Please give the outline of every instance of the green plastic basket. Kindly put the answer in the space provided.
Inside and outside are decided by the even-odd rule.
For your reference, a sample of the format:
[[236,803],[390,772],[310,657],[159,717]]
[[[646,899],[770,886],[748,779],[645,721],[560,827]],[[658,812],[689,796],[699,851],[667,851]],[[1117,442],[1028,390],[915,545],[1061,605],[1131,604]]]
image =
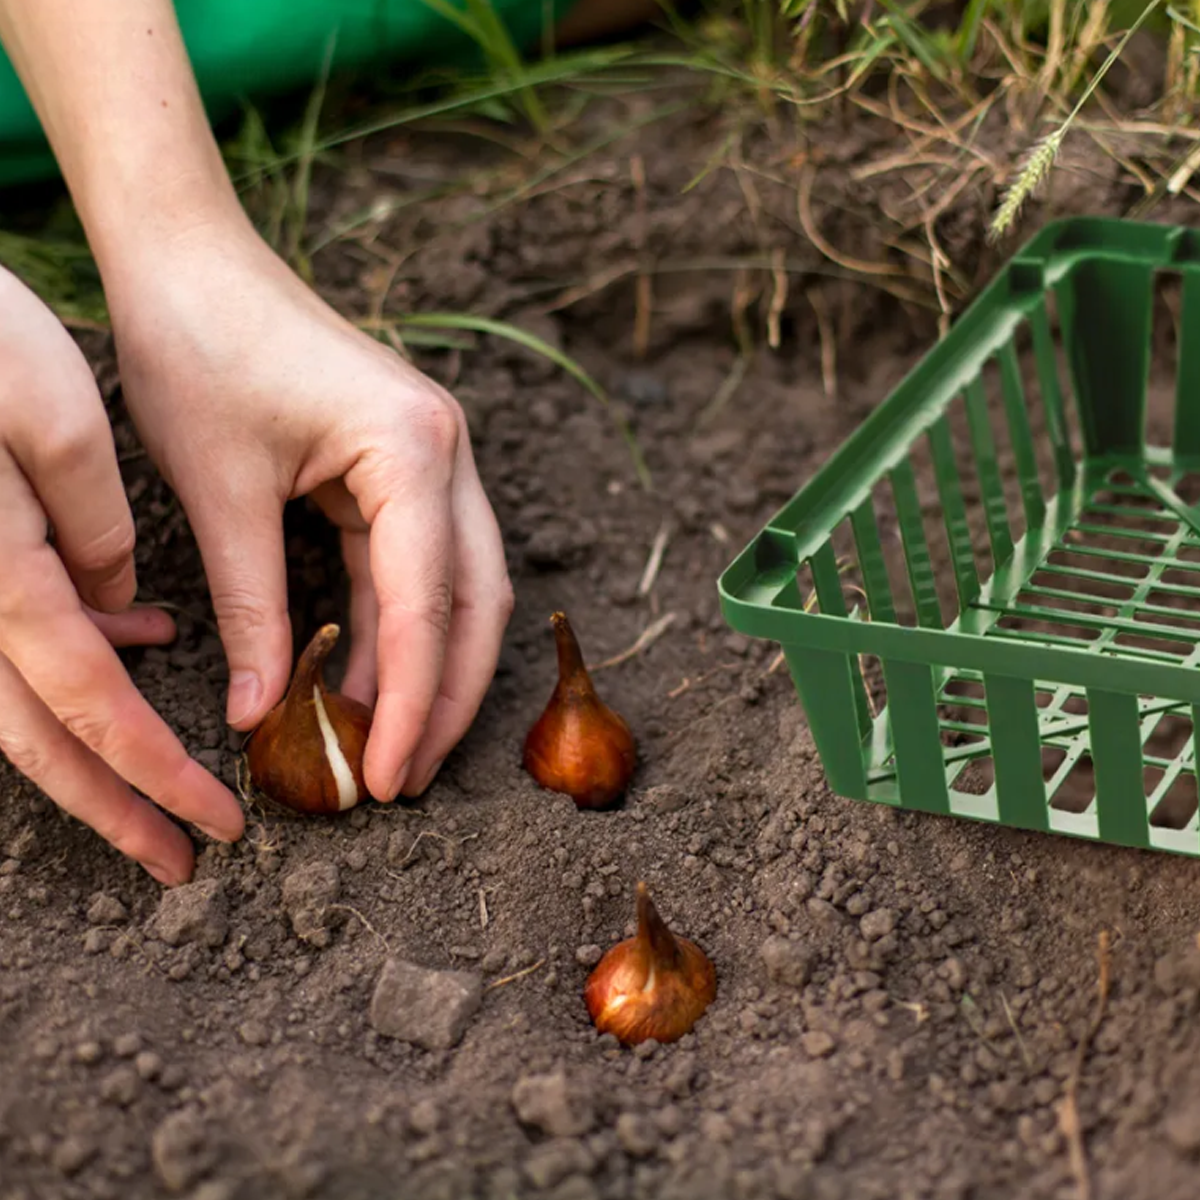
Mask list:
[[[1200,710],[1200,300],[1200,231],[1089,217],[1050,224],[1016,255],[943,339],[726,569],[719,584],[724,615],[735,630],[780,642],[832,789],[847,797],[1133,846],[1200,855],[1195,736]],[[1173,357],[1169,373],[1151,351],[1165,345]]]

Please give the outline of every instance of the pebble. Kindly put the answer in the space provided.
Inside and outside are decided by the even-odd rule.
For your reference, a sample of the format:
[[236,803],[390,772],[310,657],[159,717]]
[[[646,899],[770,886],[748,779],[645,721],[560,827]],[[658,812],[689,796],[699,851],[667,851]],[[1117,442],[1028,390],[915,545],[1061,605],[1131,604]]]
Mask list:
[[811,1030],[804,1033],[801,1038],[801,1043],[806,1053],[813,1058],[824,1057],[832,1053],[836,1046],[835,1040],[828,1032],[821,1030]]
[[215,1149],[208,1140],[205,1125],[199,1114],[190,1108],[170,1114],[156,1127],[151,1138],[151,1156],[156,1173],[166,1188],[173,1192],[182,1192],[197,1181],[212,1168],[215,1157]]
[[1189,1101],[1185,1101],[1168,1114],[1163,1123],[1163,1131],[1167,1140],[1176,1152],[1189,1158],[1200,1154],[1200,1102],[1193,1098]]
[[896,925],[896,915],[893,910],[884,908],[874,910],[864,915],[860,923],[860,929],[863,937],[868,941],[876,941],[892,932]]
[[772,935],[761,944],[760,953],[769,979],[774,982],[797,988],[803,987],[807,982],[811,973],[812,961],[808,951],[801,944],[780,935]]
[[551,1137],[578,1137],[588,1132],[594,1126],[595,1114],[591,1098],[582,1087],[574,1086],[562,1069],[546,1074],[523,1075],[514,1086],[511,1099],[518,1119],[525,1125],[534,1127]]
[[125,922],[128,918],[128,911],[125,905],[117,898],[110,894],[101,892],[96,894],[90,901],[87,911],[87,919],[89,924],[97,926],[119,924]]
[[54,1151],[52,1160],[55,1168],[64,1175],[75,1175],[96,1155],[98,1148],[95,1142],[79,1135],[68,1134]]
[[369,1015],[371,1025],[381,1035],[398,1039],[431,1050],[452,1048],[461,1040],[469,1023],[482,1004],[482,977],[475,972],[434,970],[396,958],[389,958],[385,963],[374,992]]
[[441,1112],[436,1102],[430,1098],[425,1098],[414,1105],[408,1115],[408,1122],[413,1131],[424,1137],[435,1133],[441,1124]]
[[152,1051],[142,1051],[135,1056],[134,1067],[140,1078],[146,1081],[151,1081],[159,1077],[163,1070],[163,1062],[160,1056]]
[[659,1132],[647,1119],[633,1112],[623,1112],[618,1116],[615,1127],[618,1140],[624,1151],[633,1158],[649,1157],[657,1149],[660,1139]]
[[102,953],[112,946],[114,939],[114,934],[112,930],[105,928],[90,928],[84,936],[83,941],[83,948],[86,954],[93,955]]
[[88,1040],[77,1045],[74,1051],[74,1057],[78,1062],[88,1065],[93,1065],[99,1062],[104,1056],[104,1049],[100,1042],[93,1040]]
[[238,1027],[239,1036],[246,1045],[258,1047],[266,1045],[270,1041],[271,1035],[269,1028],[263,1022],[255,1020],[247,1020]]
[[141,1080],[134,1068],[127,1066],[120,1066],[101,1079],[99,1090],[101,1098],[106,1102],[123,1108],[131,1105],[138,1097],[141,1087]]
[[157,911],[151,922],[151,931],[161,940],[172,946],[194,943],[212,947],[220,946],[225,940],[229,928],[226,897],[221,881],[214,879],[207,879],[176,887],[164,892]]
[[116,1056],[122,1058],[132,1058],[142,1050],[144,1044],[141,1035],[135,1031],[117,1036],[113,1043],[113,1051]]
[[524,1173],[535,1188],[544,1189],[552,1187],[572,1175],[588,1175],[595,1167],[595,1161],[583,1143],[572,1138],[553,1138],[533,1148],[523,1164]]
[[580,945],[574,954],[577,962],[581,967],[590,968],[596,966],[603,956],[603,949],[598,945],[594,944]]

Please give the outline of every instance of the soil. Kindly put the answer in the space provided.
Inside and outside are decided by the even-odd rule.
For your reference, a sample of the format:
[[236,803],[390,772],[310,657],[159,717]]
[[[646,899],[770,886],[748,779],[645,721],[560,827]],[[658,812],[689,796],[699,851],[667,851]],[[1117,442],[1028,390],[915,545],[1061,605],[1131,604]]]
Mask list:
[[[318,169],[310,224],[318,232],[379,203],[378,220],[313,256],[318,288],[346,312],[452,309],[504,316],[562,347],[598,377],[630,421],[654,477],[652,492],[638,485],[627,449],[601,405],[546,360],[493,337],[464,350],[413,352],[465,405],[482,474],[504,530],[518,601],[495,680],[475,726],[420,801],[307,820],[253,810],[239,845],[198,842],[197,883],[169,895],[10,771],[0,775],[0,1198],[438,1198],[910,1200],[1083,1197],[1057,1115],[1097,1003],[1098,935],[1111,935],[1110,996],[1078,1080],[1078,1116],[1094,1198],[1192,1200],[1200,1151],[1200,866],[1193,860],[896,811],[832,795],[777,648],[729,631],[719,612],[715,580],[729,560],[853,430],[937,336],[938,298],[928,266],[908,251],[924,234],[878,217],[925,168],[855,180],[853,170],[897,151],[896,127],[863,114],[785,138],[746,126],[740,167],[699,174],[731,127],[687,92],[675,112],[648,123],[645,96],[593,105],[580,141],[607,129],[608,145],[502,204],[512,157],[464,133],[384,135],[353,147],[349,167]],[[124,656],[138,684],[204,764],[233,784],[239,743],[222,725],[225,670],[197,553],[180,506],[143,456],[122,407],[108,338],[80,335],[108,396],[139,531],[138,566],[145,594],[182,607],[177,643]],[[611,813],[579,813],[567,798],[540,791],[519,765],[522,739],[554,684],[550,612],[568,611],[592,662],[622,652],[657,617],[675,617],[654,644],[595,679],[639,737],[640,765],[627,801]],[[581,990],[597,954],[630,931],[636,880],[647,880],[667,921],[705,948],[719,970],[716,1003],[682,1042],[627,1051],[591,1029]],[[473,976],[483,995],[456,1044],[429,1049],[375,1030],[372,996],[386,959]],[[287,517],[296,639],[343,611],[344,586],[330,533],[300,503]],[[1136,194],[1112,159],[1074,138],[1052,192],[1029,208],[1020,236],[1063,211],[1121,212]],[[1011,248],[983,243],[995,185],[982,175],[933,224],[966,298]],[[893,264],[890,276],[833,266],[797,223],[796,177],[815,162],[814,219],[843,256]],[[988,121],[978,143],[1003,163],[1023,139]],[[739,389],[716,406],[747,332],[759,343]],[[385,208],[433,180],[471,183],[433,202]],[[668,544],[652,589],[638,590],[651,546],[664,527]],[[731,270],[732,259],[788,262],[786,296],[770,270]],[[638,268],[651,269],[649,323],[638,332]],[[1153,216],[1182,222],[1195,210],[1182,198]],[[779,345],[764,345],[774,299]]]

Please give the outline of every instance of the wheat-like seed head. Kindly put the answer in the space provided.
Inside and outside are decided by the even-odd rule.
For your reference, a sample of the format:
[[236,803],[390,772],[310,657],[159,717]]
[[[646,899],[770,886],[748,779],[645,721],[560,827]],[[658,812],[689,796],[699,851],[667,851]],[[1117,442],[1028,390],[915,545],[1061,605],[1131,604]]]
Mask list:
[[1019,174],[1007,191],[989,229],[989,239],[995,241],[1009,231],[1024,203],[1050,172],[1058,155],[1066,130],[1064,125],[1035,144]]

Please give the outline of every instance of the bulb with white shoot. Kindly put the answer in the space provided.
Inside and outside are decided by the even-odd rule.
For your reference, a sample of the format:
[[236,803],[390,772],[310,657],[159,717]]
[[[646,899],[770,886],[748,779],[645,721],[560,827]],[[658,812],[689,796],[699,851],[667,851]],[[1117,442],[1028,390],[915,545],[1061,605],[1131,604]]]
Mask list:
[[298,660],[287,694],[254,731],[246,747],[247,764],[253,785],[272,801],[306,814],[332,814],[353,808],[368,796],[363,776],[363,757],[372,719],[372,710],[355,699],[327,690],[323,678],[323,665],[341,633],[337,624],[327,624],[319,630]]

